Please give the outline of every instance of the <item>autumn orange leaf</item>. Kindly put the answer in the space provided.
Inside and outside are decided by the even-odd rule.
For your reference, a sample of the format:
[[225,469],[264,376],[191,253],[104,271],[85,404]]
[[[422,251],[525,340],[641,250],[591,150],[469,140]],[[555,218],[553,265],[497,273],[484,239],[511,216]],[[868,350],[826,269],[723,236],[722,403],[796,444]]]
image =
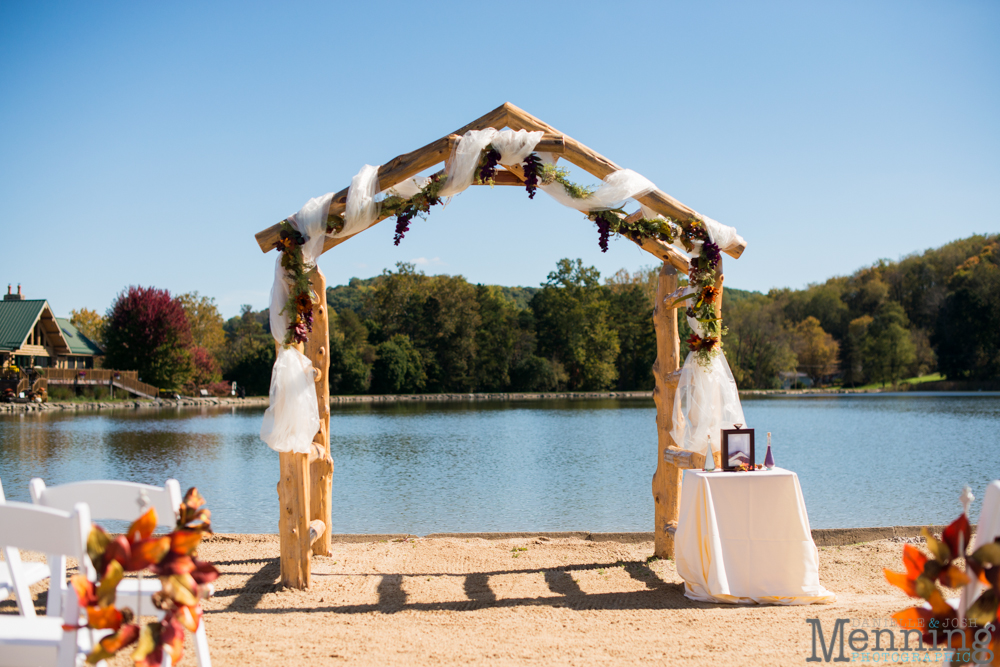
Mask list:
[[151,508],[141,516],[141,517],[131,524],[127,532],[127,538],[129,542],[136,542],[140,540],[148,539],[153,533],[157,524],[157,515],[155,509]]
[[903,550],[903,559],[908,578],[914,579],[924,572],[925,565],[927,561],[927,556],[913,545],[905,544]]
[[884,568],[884,573],[889,583],[899,588],[910,597],[919,597],[916,591],[915,584],[915,578],[908,577],[906,573],[902,573],[894,572]]
[[95,607],[87,607],[88,622],[88,626],[95,629],[111,629],[116,630],[121,627],[123,619],[122,613],[113,606],[105,607]]

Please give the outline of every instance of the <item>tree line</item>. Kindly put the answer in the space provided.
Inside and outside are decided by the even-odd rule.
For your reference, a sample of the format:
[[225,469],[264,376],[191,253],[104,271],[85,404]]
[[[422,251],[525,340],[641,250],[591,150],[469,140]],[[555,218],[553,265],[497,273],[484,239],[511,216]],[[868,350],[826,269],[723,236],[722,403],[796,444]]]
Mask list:
[[[641,390],[652,389],[656,344],[652,322],[658,267],[619,272],[604,279],[580,260],[561,259],[539,287],[506,287],[468,283],[462,276],[428,276],[404,262],[378,276],[328,288],[332,394],[542,391]],[[888,260],[801,290],[775,289],[765,294],[728,288],[723,291],[724,347],[735,378],[741,389],[778,387],[784,374],[799,372],[817,384],[836,382],[849,387],[871,382],[893,384],[904,378],[939,372],[951,379],[990,379],[1000,377],[1000,253],[997,235],[978,235],[893,262]],[[173,297],[163,289],[131,287],[121,292],[103,318],[93,311],[73,311],[73,323],[106,349],[105,367],[138,370],[145,381],[170,390],[226,392],[233,380],[253,395],[267,394],[275,354],[267,311],[244,306],[239,315],[224,321],[212,299],[194,292]],[[687,322],[680,316],[682,355],[686,355]]]

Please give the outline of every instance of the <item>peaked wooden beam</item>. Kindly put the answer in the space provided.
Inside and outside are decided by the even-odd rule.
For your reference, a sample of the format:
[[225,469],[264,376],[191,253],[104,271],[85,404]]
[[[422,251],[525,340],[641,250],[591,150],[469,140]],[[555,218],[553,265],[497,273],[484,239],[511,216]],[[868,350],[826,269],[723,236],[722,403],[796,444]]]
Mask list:
[[[578,141],[563,134],[566,148],[564,158],[600,179],[604,179],[610,174],[621,169],[621,167]],[[693,210],[657,188],[651,193],[635,198],[641,203],[660,214],[679,220],[685,220],[698,214]],[[553,134],[562,134],[558,130],[514,105],[506,103],[508,127],[516,130],[523,129],[533,131],[541,130]],[[746,241],[739,237],[738,246],[725,252],[737,259],[746,248]]]
[[[509,127],[514,130],[541,131],[546,133],[536,150],[558,154],[600,179],[622,168],[615,163],[516,106],[507,102],[461,128],[456,132],[409,153],[394,158],[379,168],[379,186],[384,190],[418,174],[433,166],[446,160],[451,153],[455,142],[467,131],[494,127],[498,129]],[[697,215],[695,211],[658,189],[635,199],[660,214],[681,220]],[[280,232],[280,222],[254,235],[261,250],[266,253],[272,250]],[[642,247],[661,259],[677,266],[676,258],[670,258],[659,246],[670,247],[649,238],[643,242]],[[330,210],[330,216],[343,215],[349,188],[345,188],[334,195]],[[746,243],[740,236],[738,246],[725,251],[737,259],[745,249]],[[351,237],[343,237],[338,239],[326,239],[323,252],[327,251]],[[380,217],[376,223],[386,218]]]

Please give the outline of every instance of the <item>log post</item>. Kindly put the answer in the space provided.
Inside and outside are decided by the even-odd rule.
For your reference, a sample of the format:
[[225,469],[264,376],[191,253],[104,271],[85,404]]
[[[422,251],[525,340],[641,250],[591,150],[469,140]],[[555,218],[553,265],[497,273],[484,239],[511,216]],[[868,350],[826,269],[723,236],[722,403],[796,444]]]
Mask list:
[[678,288],[677,269],[665,261],[660,270],[653,319],[657,345],[657,357],[653,367],[655,383],[653,395],[657,413],[656,419],[658,440],[657,455],[657,468],[652,479],[652,491],[654,499],[654,554],[661,558],[672,558],[674,550],[674,533],[679,515],[679,499],[682,470],[665,458],[668,449],[674,444],[670,435],[677,379],[676,372],[679,367],[679,336],[676,309],[665,303],[666,297]]
[[281,581],[284,586],[300,589],[308,588],[310,583],[309,486],[310,469],[309,462],[309,455],[290,452],[279,453],[280,470],[281,474],[278,485],[279,507],[280,559]]
[[309,522],[321,521],[326,528],[312,545],[312,554],[331,556],[332,478],[334,466],[330,451],[329,427],[330,423],[329,370],[330,362],[329,317],[326,299],[326,282],[321,272],[313,270],[310,275],[311,285],[319,300],[313,307],[313,328],[303,352],[311,361],[315,370],[315,386],[320,427],[313,441],[313,453],[310,457],[310,499],[308,515]]

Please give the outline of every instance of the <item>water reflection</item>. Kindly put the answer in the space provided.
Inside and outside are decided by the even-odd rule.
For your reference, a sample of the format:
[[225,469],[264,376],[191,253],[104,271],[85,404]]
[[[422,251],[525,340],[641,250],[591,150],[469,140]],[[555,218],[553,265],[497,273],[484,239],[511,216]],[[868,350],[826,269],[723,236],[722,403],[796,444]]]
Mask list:
[[[650,400],[603,400],[493,403],[436,403],[360,404],[334,407],[331,445],[335,462],[333,531],[338,532],[409,532],[517,530],[650,531],[652,520],[650,479],[655,467],[655,411]],[[979,496],[987,482],[1000,476],[996,460],[1000,395],[916,395],[747,399],[744,404],[749,425],[758,430],[758,442],[771,430],[777,465],[798,471],[814,528],[942,523],[957,515],[959,490],[968,483]],[[175,476],[183,487],[198,486],[209,500],[217,530],[224,532],[277,532],[277,456],[258,439],[262,410],[197,408],[165,411],[119,411],[81,414],[47,413],[0,417],[0,475],[9,498],[27,501],[27,480],[38,475],[51,484],[94,478],[127,479],[156,484]]]

